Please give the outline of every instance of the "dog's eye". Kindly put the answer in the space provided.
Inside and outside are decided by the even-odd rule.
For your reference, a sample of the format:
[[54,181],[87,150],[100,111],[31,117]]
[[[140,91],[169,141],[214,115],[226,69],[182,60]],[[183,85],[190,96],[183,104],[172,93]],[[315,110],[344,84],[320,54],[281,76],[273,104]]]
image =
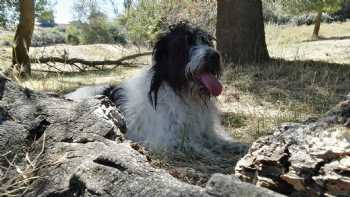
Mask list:
[[211,41],[209,38],[210,37],[205,36],[201,36],[200,39],[201,43],[209,46],[213,46],[212,42]]
[[196,42],[196,40],[193,36],[189,35],[188,37],[187,35],[187,40],[190,45],[194,45]]

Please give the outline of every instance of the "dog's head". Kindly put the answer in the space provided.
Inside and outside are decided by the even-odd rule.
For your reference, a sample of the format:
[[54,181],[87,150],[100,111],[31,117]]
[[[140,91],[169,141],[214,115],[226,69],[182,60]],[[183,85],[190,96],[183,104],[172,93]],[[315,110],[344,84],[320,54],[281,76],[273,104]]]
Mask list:
[[192,27],[186,23],[182,22],[171,26],[166,33],[160,35],[154,47],[153,54],[153,68],[154,73],[151,84],[149,95],[151,100],[154,105],[157,105],[157,93],[162,83],[167,83],[175,92],[180,93],[182,91],[190,89],[195,91],[202,96],[207,97],[220,95],[222,91],[222,86],[218,79],[221,74],[221,60],[219,52],[214,48],[211,36],[203,30]]

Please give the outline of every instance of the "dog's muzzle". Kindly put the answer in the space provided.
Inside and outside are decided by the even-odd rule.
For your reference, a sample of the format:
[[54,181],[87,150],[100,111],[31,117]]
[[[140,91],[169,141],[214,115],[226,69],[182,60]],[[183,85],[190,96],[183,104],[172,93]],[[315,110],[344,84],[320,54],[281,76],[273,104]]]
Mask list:
[[204,86],[210,95],[217,96],[221,94],[223,87],[221,83],[219,82],[218,77],[221,71],[221,66],[220,55],[214,48],[204,45],[199,45],[191,48],[190,53],[190,61],[187,66],[185,75],[189,79],[193,79],[199,82]]

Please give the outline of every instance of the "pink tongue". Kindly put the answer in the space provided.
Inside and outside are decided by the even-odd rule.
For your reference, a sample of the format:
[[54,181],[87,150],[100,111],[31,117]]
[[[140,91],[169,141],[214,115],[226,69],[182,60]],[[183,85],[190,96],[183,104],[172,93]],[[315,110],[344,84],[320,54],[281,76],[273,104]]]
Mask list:
[[207,73],[203,73],[199,75],[198,74],[198,78],[205,86],[213,96],[217,96],[220,95],[223,89],[223,87],[216,77],[214,75]]

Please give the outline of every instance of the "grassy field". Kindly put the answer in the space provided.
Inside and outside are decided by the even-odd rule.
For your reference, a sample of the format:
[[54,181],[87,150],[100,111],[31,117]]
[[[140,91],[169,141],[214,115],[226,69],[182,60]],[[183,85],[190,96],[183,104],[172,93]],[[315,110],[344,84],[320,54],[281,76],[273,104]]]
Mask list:
[[313,60],[324,61],[332,63],[350,63],[350,21],[345,23],[322,24],[321,27],[320,34],[321,40],[317,41],[310,41],[311,35],[313,31],[313,25],[307,26],[308,25],[300,26],[279,26],[272,24],[266,25],[266,40],[271,57],[282,58],[289,60]]
[[[350,90],[350,22],[345,23],[321,24],[321,35],[324,39],[317,41],[309,41],[313,26],[286,26],[266,25],[266,38],[269,51],[274,60],[262,65],[226,65],[226,70],[223,79],[225,86],[224,94],[218,97],[218,103],[222,112],[223,122],[227,130],[243,142],[250,143],[258,137],[268,134],[272,128],[284,122],[298,122],[321,115],[344,97]],[[110,71],[98,71],[79,73],[62,74],[58,73],[50,73],[35,71],[32,79],[20,83],[24,86],[41,91],[64,93],[83,85],[106,83],[117,83],[138,72],[141,68],[132,68],[120,67]],[[78,57],[88,59],[112,59],[136,52],[140,50],[134,47],[124,48],[114,45],[96,45],[76,46],[61,45],[47,47],[31,48],[31,56],[52,55],[59,56],[66,52],[70,57]],[[4,46],[0,48],[0,69],[4,71],[10,63],[11,51],[9,47]],[[37,64],[33,66],[34,70],[50,70],[47,65]],[[150,57],[135,60],[135,63],[150,63]],[[73,68],[66,65],[57,65],[61,70],[69,71]],[[9,34],[0,34],[0,41],[4,36],[8,40]]]

